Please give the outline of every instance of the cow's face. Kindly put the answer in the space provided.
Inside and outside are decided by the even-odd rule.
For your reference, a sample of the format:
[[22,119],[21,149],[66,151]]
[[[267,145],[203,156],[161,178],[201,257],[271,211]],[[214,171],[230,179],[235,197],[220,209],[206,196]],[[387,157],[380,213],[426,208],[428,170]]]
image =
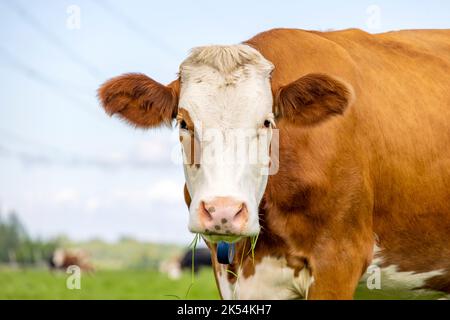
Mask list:
[[[270,76],[273,66],[255,50],[245,45],[231,47],[209,47],[195,49],[190,57],[180,67],[180,93],[177,119],[184,156],[186,183],[191,197],[189,227],[191,231],[203,233],[212,241],[221,239],[234,240],[240,236],[256,235],[259,231],[258,206],[267,184],[267,167],[269,163],[269,146],[273,131],[274,119],[272,111],[273,101],[270,83]],[[229,61],[220,55],[223,50],[228,50],[228,54],[234,57],[234,61]]]
[[168,86],[164,86],[141,74],[128,74],[109,80],[99,90],[99,97],[108,114],[117,114],[136,126],[148,128],[177,121],[183,153],[186,183],[190,199],[189,229],[193,232],[201,233],[211,241],[225,240],[234,241],[241,237],[254,235],[259,232],[258,207],[266,187],[269,162],[269,146],[273,137],[275,124],[274,109],[279,117],[284,117],[299,126],[313,126],[332,115],[343,113],[351,98],[350,89],[339,81],[326,75],[310,74],[276,90],[273,96],[270,80],[273,65],[256,50],[246,45],[230,46],[213,46],[194,49],[192,53],[181,65],[179,79]]

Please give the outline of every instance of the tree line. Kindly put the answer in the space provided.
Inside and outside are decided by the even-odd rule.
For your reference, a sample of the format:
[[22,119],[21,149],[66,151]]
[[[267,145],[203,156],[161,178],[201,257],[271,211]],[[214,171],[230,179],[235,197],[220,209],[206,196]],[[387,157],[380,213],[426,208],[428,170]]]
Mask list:
[[7,214],[0,213],[0,264],[21,265],[33,265],[46,263],[51,257],[53,252],[58,246],[58,240],[45,240],[38,238],[34,238],[29,235],[16,212],[12,211]]

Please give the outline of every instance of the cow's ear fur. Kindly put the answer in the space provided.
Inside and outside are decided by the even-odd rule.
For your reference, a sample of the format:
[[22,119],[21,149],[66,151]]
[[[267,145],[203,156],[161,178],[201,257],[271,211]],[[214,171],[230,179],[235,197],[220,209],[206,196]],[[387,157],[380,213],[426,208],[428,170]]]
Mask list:
[[296,124],[305,126],[314,125],[336,115],[342,115],[346,109],[353,101],[353,89],[348,85],[330,76],[323,74],[308,74],[295,81],[278,89],[275,93],[275,113],[280,117]]
[[177,112],[179,85],[178,79],[167,86],[161,84],[142,74],[126,74],[113,78],[104,83],[98,90],[98,97],[105,111],[110,115],[118,114],[122,118],[131,124],[137,127],[148,128],[163,125],[170,125],[172,119],[176,116]]

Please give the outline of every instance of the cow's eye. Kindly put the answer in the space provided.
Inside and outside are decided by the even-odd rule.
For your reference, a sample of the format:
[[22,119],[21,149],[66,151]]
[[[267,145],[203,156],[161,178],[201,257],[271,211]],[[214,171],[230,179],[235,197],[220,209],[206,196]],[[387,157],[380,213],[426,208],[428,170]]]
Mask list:
[[179,124],[180,128],[181,129],[186,130],[188,129],[187,124],[184,120],[181,120]]
[[271,122],[269,120],[265,120],[264,123],[264,127],[269,128],[271,127]]

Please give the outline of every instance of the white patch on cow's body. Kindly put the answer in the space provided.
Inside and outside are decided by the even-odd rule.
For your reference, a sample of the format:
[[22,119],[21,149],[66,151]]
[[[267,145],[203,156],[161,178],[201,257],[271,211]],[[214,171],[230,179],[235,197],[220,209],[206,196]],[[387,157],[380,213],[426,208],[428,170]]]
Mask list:
[[223,266],[219,281],[220,290],[224,299],[261,299],[265,300],[274,299],[299,299],[307,297],[309,289],[314,280],[308,268],[304,268],[295,276],[294,270],[287,266],[285,258],[265,257],[255,265],[255,270],[254,274],[245,279],[241,269],[238,273],[238,278],[234,285],[228,281],[228,275]]
[[[444,274],[446,270],[434,270],[426,272],[417,273],[413,271],[399,271],[397,265],[391,265],[382,269],[382,286],[384,284],[389,287],[395,288],[414,289],[420,288],[425,285],[426,281],[431,278]],[[383,281],[385,279],[388,281]]]
[[234,285],[231,284],[228,280],[228,274],[224,265],[219,264],[220,272],[217,273],[218,284],[221,295],[224,300],[231,300],[235,299],[234,294]]
[[[230,132],[255,132],[249,136],[249,144],[262,141],[262,137],[256,132],[264,127],[265,120],[273,120],[272,108],[273,102],[270,80],[270,74],[274,66],[256,50],[246,45],[234,45],[232,46],[215,46],[196,48],[188,58],[181,64],[180,71],[181,85],[180,89],[179,108],[186,110],[195,126],[196,137],[202,136],[201,147],[203,157],[210,155],[231,155],[236,153],[234,141],[230,138]],[[248,220],[240,235],[255,235],[259,230],[258,207],[267,183],[267,175],[261,174],[261,168],[268,165],[269,161],[263,164],[246,162],[241,156],[235,163],[222,163],[218,161],[202,161],[201,166],[184,165],[187,188],[192,199],[190,210],[189,229],[193,232],[204,232],[196,213],[202,201],[208,201],[217,197],[229,197],[244,202],[249,212]],[[190,139],[190,134],[185,130],[179,130],[184,142]]]
[[[399,271],[399,266],[392,264],[385,267],[380,266],[384,264],[385,260],[383,256],[383,249],[379,247],[375,244],[373,254],[373,259],[372,264],[367,268],[379,267],[381,270],[381,289],[388,288],[393,288],[406,290],[410,290],[420,288],[425,285],[426,281],[431,278],[437,276],[444,274],[446,270],[431,270],[427,272],[403,271]],[[364,282],[367,278],[367,272],[362,279]]]
[[[239,269],[237,281],[232,285],[228,279],[229,275],[226,270],[226,266],[220,265],[221,272],[217,274],[218,278],[218,283],[223,299],[227,300],[242,299],[296,299],[307,298],[309,289],[314,282],[314,278],[308,268],[303,268],[296,277],[293,269],[288,267],[285,259],[266,256],[260,262],[255,264],[255,273],[246,279]],[[445,270],[434,270],[419,273],[412,271],[399,271],[397,265],[391,265],[381,268],[381,290],[385,289],[408,290],[416,289],[422,287],[428,279],[445,273]],[[374,250],[374,258],[369,268],[378,267],[383,263],[382,249],[375,245]],[[370,273],[366,273],[360,281],[366,281]]]

